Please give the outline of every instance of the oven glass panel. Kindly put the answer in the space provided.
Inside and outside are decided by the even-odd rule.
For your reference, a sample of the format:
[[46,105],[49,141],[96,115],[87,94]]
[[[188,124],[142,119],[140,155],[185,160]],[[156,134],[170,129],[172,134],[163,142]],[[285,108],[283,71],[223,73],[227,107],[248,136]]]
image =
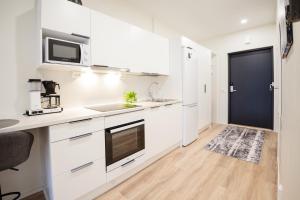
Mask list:
[[144,133],[144,125],[139,125],[139,126],[132,128],[131,128],[114,133],[106,133],[106,154],[107,166],[125,158],[145,148]]
[[71,62],[76,63],[80,63],[81,58],[80,45],[78,44],[70,43],[62,41],[55,40],[49,39],[49,59],[54,61]]

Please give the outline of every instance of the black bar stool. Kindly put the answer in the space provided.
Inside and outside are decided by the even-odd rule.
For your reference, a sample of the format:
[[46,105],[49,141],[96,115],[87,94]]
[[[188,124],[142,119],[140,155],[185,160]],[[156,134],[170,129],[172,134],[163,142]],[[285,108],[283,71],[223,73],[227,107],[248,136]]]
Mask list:
[[[33,135],[27,132],[21,131],[17,132],[7,133],[0,134],[0,172],[9,169],[17,171],[20,171],[14,167],[26,161],[29,157],[31,148],[33,143],[34,137]],[[4,196],[5,197],[9,196],[13,196],[13,200],[18,200],[21,194],[20,192],[11,192],[3,194],[1,192],[1,185],[0,187],[0,200],[2,200]]]

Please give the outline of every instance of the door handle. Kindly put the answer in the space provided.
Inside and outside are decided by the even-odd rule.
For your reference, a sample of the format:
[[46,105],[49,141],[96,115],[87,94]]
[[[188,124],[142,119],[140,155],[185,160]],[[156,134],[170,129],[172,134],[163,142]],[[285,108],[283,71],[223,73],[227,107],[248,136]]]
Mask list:
[[236,90],[235,90],[233,85],[231,85],[230,88],[230,93],[233,93],[238,91]]
[[273,81],[269,86],[269,91],[272,91],[276,89],[280,89],[277,87],[276,88]]

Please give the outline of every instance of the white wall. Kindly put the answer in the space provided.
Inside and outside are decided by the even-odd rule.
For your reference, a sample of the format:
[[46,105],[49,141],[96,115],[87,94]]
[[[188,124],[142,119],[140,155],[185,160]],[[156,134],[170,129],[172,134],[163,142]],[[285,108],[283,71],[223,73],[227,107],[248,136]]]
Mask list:
[[[300,198],[300,192],[299,188],[300,182],[300,175],[299,171],[300,167],[300,159],[299,155],[300,149],[300,115],[299,117],[300,109],[299,103],[300,101],[300,39],[300,22],[298,22],[293,24],[294,31],[294,43],[287,58],[287,59],[282,60],[282,110],[281,131],[279,137],[279,185],[282,185],[283,191],[279,191],[279,200],[296,200]],[[278,16],[280,18],[282,6],[279,2],[283,2],[278,0]]]
[[299,156],[300,148],[300,115],[299,117],[300,109],[299,105],[300,99],[300,36],[300,22],[294,24],[294,44],[291,50],[290,54],[286,60],[283,60],[282,67],[282,127],[280,137],[280,182],[283,186],[283,200],[295,200],[300,198],[300,193],[299,189],[300,181],[300,175],[299,171],[300,167],[300,160]]
[[[24,1],[16,0],[0,0],[0,42],[4,48],[0,48],[0,89],[1,93],[0,114],[0,118],[7,118],[22,114],[27,108],[28,103],[27,80],[30,78],[40,78],[57,81],[61,84],[61,91],[62,103],[65,108],[70,107],[94,104],[109,103],[118,101],[122,101],[123,92],[127,90],[136,90],[139,98],[146,98],[148,86],[152,81],[156,81],[160,83],[158,96],[168,98],[177,98],[181,99],[181,50],[181,46],[178,34],[152,18],[151,16],[144,13],[124,2],[112,0],[108,1],[88,0],[83,0],[83,3],[90,8],[101,10],[105,13],[167,37],[172,41],[170,51],[171,75],[168,77],[122,76],[120,81],[113,80],[106,75],[96,74],[92,74],[84,75],[78,78],[72,78],[72,73],[68,72],[61,72],[47,71],[39,72],[35,70],[36,57],[35,52],[36,31],[35,22],[36,17],[35,8],[35,0],[28,0]],[[5,171],[0,173],[0,183],[4,191],[21,191],[25,196],[41,189],[42,183],[40,172],[39,139],[37,132],[33,131],[35,139],[30,158],[27,162],[19,166],[20,172]]]
[[[241,32],[234,33],[229,35],[225,35],[214,39],[202,42],[202,44],[212,50],[216,55],[216,71],[213,72],[213,80],[216,81],[213,85],[216,86],[216,92],[213,93],[217,95],[213,97],[214,101],[213,110],[214,122],[219,123],[228,124],[228,53],[236,52],[246,50],[259,48],[263,47],[274,46],[274,55],[277,55],[278,50],[276,40],[276,29],[275,24],[269,25]],[[274,106],[275,110],[274,115],[274,129],[278,131],[279,129],[279,114],[280,110],[279,97],[279,90],[275,90],[274,95]],[[279,87],[280,83],[279,70],[279,61],[277,56],[274,56],[274,68],[275,74],[274,79],[276,87]],[[251,44],[245,44],[245,39],[250,38]]]

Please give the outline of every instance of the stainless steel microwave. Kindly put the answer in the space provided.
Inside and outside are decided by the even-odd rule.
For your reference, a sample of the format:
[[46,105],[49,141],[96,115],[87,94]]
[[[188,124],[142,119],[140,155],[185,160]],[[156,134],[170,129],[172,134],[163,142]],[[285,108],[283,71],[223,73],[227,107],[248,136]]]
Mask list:
[[77,65],[88,66],[90,65],[90,49],[89,45],[88,45],[81,43],[72,42],[70,41],[46,37],[44,41],[44,62],[48,63],[63,64]]

